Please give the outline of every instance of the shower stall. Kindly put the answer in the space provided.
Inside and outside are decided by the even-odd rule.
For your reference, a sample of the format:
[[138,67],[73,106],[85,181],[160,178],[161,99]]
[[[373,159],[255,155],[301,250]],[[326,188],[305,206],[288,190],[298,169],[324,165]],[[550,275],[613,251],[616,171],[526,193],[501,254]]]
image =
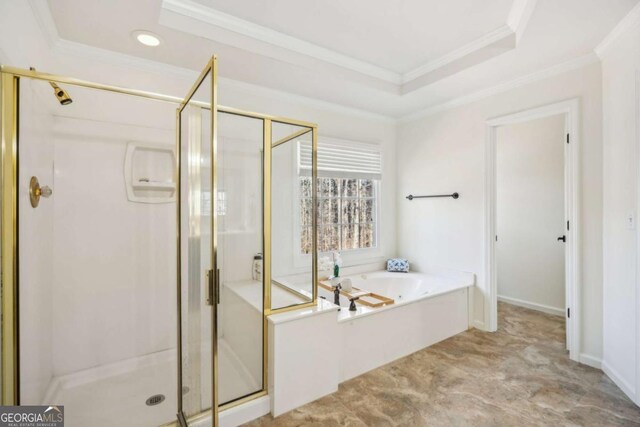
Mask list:
[[[220,412],[267,395],[267,315],[316,305],[316,162],[317,128],[315,124],[220,106],[217,101],[216,58],[212,57],[185,99],[4,66],[0,74],[0,133],[2,148],[0,182],[2,306],[2,405],[64,405],[66,426],[132,426],[188,425],[209,419],[215,427]],[[291,211],[297,184],[293,168],[301,142],[314,146],[310,166],[313,224],[306,225],[314,246],[305,265],[287,266],[293,240],[281,239],[294,225],[280,213]]]

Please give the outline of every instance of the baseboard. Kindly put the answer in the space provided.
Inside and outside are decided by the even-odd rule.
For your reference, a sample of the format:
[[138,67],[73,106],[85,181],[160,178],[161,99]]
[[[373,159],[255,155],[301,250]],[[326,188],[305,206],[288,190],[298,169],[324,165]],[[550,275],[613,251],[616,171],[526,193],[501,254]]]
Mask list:
[[616,370],[611,367],[607,362],[603,360],[601,364],[603,372],[633,401],[635,402],[635,388],[621,377]]
[[486,331],[485,323],[482,321],[477,319],[472,322],[473,327],[480,330],[485,331]]
[[564,309],[536,303],[526,301],[514,298],[498,295],[498,301],[500,301],[514,305],[539,311],[549,314],[555,315],[559,316],[564,317]]
[[583,353],[579,355],[579,362],[588,366],[598,369],[602,369],[602,360],[599,358],[586,354]]

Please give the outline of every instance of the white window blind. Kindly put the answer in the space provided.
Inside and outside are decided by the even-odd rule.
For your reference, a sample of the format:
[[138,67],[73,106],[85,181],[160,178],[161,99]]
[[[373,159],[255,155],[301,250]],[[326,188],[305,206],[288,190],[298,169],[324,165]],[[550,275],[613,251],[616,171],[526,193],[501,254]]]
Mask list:
[[[321,139],[318,143],[317,155],[318,177],[345,178],[359,178],[380,180],[382,176],[382,163],[380,150],[378,146],[337,140]],[[300,175],[311,175],[312,146],[311,141],[300,140],[298,144],[298,167]]]

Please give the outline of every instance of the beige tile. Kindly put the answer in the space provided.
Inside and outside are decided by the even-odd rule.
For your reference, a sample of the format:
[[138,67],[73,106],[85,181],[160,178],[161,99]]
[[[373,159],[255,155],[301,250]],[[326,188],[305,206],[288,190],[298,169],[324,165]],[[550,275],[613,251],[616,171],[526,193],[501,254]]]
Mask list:
[[253,426],[536,426],[595,426],[640,425],[640,410],[599,370],[571,361],[565,347],[564,318],[499,302],[499,330],[492,334],[473,329],[341,384],[338,392],[274,419],[268,415],[247,425]]

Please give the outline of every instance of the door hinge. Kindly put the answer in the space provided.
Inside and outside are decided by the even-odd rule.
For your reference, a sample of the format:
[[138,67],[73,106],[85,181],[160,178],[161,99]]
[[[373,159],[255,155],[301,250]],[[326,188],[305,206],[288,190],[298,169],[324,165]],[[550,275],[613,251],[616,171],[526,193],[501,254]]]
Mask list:
[[567,317],[570,318],[570,308],[567,308]]
[[571,230],[570,229],[570,221],[567,221],[567,231]]
[[495,239],[496,243],[498,241],[498,237],[496,234]]
[[570,134],[566,134],[566,140],[567,144],[570,143]]

